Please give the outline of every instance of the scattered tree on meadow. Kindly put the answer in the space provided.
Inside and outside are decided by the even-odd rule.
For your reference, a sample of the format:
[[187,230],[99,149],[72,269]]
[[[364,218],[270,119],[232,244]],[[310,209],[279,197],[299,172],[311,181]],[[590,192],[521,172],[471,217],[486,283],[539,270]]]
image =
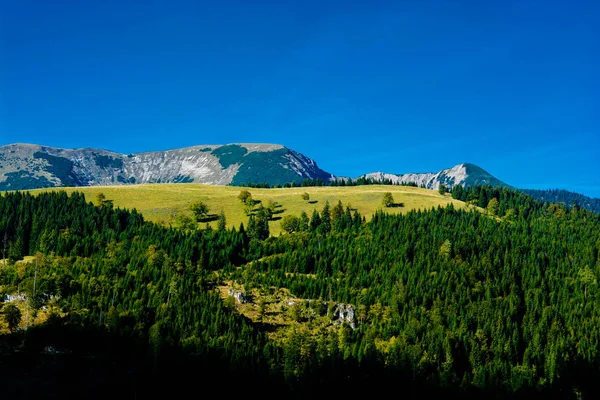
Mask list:
[[272,199],[269,199],[265,207],[270,215],[270,219],[274,213],[277,207],[279,207],[279,206],[278,202]]
[[393,207],[394,203],[394,199],[391,192],[385,192],[382,199],[382,205],[387,208],[392,207]]
[[438,188],[438,190],[439,194],[443,195],[448,191],[446,186],[444,184],[440,184]]
[[242,190],[238,196],[238,198],[243,204],[247,205],[253,201],[251,193],[247,190],[245,189],[243,190]]
[[97,204],[99,207],[108,206],[110,206],[109,207],[113,205],[113,200],[107,200],[105,194],[102,192],[101,192],[97,194],[96,198]]
[[310,196],[309,193],[305,192],[301,195],[301,196],[304,201],[308,202],[310,200]]
[[207,205],[202,201],[197,201],[189,205],[189,208],[192,212],[196,221],[196,222],[200,222],[207,216],[209,209]]
[[97,203],[98,206],[102,206],[104,203],[106,199],[105,193],[101,192],[99,193],[98,193],[96,197]]

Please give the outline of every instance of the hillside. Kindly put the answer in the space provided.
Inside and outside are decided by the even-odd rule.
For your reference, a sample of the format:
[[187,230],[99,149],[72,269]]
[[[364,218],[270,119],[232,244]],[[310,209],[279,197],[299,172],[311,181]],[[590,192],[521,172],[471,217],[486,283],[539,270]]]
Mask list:
[[295,151],[280,145],[270,144],[249,144],[203,145],[171,150],[148,152],[127,155],[100,149],[65,149],[29,144],[11,144],[0,147],[0,190],[21,190],[48,187],[112,185],[154,183],[176,183],[189,182],[219,185],[257,183],[282,184],[290,182],[300,182],[305,179],[329,181],[332,175],[320,169],[314,161]]
[[581,194],[559,189],[544,190],[528,189],[518,189],[521,191],[531,196],[537,200],[544,202],[557,203],[564,203],[569,206],[577,205],[591,211],[600,212],[600,199],[596,198],[592,198]]
[[7,261],[0,263],[0,293],[4,295],[0,330],[0,369],[7,398],[134,398],[178,395],[204,386],[225,387],[234,383],[248,395],[269,398],[353,398],[366,395],[382,397],[399,388],[420,398],[510,399],[597,398],[598,344],[600,309],[598,249],[600,214],[541,203],[515,190],[475,186],[461,193],[496,217],[451,206],[406,213],[376,212],[367,222],[359,215],[321,208],[301,230],[263,240],[255,234],[261,228],[180,230],[148,223],[136,212],[91,204],[81,193],[8,192],[0,195],[0,237],[7,237]]
[[[135,209],[142,213],[147,220],[167,224],[177,225],[177,216],[182,214],[191,215],[188,205],[195,201],[203,201],[208,205],[210,214],[218,214],[223,210],[227,220],[227,227],[239,227],[240,222],[247,226],[248,218],[240,201],[237,197],[244,188],[228,186],[185,184],[150,184],[142,185],[45,189],[33,192],[64,190],[70,193],[75,191],[83,193],[88,201],[96,202],[97,195],[102,192],[108,200],[112,200],[115,207]],[[375,211],[382,208],[382,197],[384,192],[391,192],[398,207],[385,209],[391,213],[405,213],[413,209],[428,209],[453,203],[458,209],[467,206],[463,202],[453,199],[448,195],[442,196],[438,192],[419,188],[400,186],[369,185],[347,187],[310,187],[267,189],[248,189],[255,200],[260,200],[264,206],[270,201],[275,201],[279,206],[273,220],[269,222],[271,235],[277,235],[281,232],[280,219],[286,215],[299,215],[303,210],[310,216],[315,209],[321,210],[327,201],[332,206],[341,201],[344,206],[349,205],[369,220]],[[302,199],[302,193],[308,193],[310,197],[308,201]],[[217,227],[217,221],[209,221],[212,227]]]

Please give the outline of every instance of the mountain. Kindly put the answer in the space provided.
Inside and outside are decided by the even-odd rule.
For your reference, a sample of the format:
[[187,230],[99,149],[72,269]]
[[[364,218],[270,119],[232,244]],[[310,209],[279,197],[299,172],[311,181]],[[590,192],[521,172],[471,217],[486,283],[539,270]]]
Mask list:
[[420,187],[424,187],[430,189],[438,189],[440,184],[444,184],[447,188],[451,188],[457,185],[467,186],[484,185],[511,187],[496,178],[481,168],[473,164],[463,163],[455,166],[451,168],[442,170],[438,172],[398,174],[394,174],[379,172],[370,173],[362,176],[367,179],[373,179],[379,181],[388,180],[395,184],[415,184]]
[[559,189],[544,190],[528,189],[519,189],[520,191],[525,193],[540,201],[555,203],[564,203],[569,206],[577,204],[581,207],[591,211],[600,212],[600,198],[591,198],[581,194]]
[[164,151],[147,152],[127,155],[106,150],[89,148],[77,149],[65,149],[29,144],[12,144],[0,146],[0,190],[23,190],[37,188],[63,186],[88,186],[145,183],[169,183],[192,182],[220,185],[238,185],[252,183],[282,184],[293,181],[300,182],[305,179],[320,179],[326,182],[334,177],[330,174],[321,170],[313,160],[295,151],[277,144],[245,144],[203,145]]

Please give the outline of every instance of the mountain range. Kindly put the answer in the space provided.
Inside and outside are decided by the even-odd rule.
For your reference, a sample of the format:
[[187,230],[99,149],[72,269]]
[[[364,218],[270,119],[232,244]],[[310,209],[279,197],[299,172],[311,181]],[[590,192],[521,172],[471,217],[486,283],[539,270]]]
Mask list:
[[77,149],[64,149],[28,144],[11,144],[0,147],[0,190],[20,190],[49,187],[66,186],[86,186],[155,183],[177,183],[192,182],[219,185],[239,185],[249,183],[267,183],[273,185],[306,179],[318,179],[329,181],[333,176],[319,168],[314,161],[295,151],[280,145],[266,144],[246,144],[204,145],[171,150],[148,152],[127,155],[106,150],[89,148]]
[[[0,191],[11,190],[24,190],[49,187],[110,185],[156,183],[196,183],[220,185],[268,184],[272,186],[293,182],[300,183],[305,180],[320,180],[326,183],[340,178],[319,168],[316,162],[300,153],[281,145],[239,143],[220,145],[201,145],[171,150],[124,154],[95,148],[65,149],[38,145],[17,143],[0,146]],[[361,177],[396,184],[411,184],[431,189],[438,189],[441,184],[449,188],[459,185],[464,186],[484,185],[512,187],[493,176],[477,165],[465,163],[437,172],[394,174],[382,172],[367,173]],[[524,190],[528,194],[543,201],[575,203],[592,210],[600,211],[600,200],[567,191],[554,191]]]

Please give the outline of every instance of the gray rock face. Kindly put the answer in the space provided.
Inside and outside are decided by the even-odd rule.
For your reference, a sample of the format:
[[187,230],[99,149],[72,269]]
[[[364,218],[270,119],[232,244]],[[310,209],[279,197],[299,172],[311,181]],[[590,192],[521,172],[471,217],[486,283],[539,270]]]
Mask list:
[[229,295],[234,297],[237,300],[239,304],[244,304],[248,302],[248,300],[244,294],[240,291],[234,291],[233,289],[229,289],[228,292]]
[[355,315],[355,311],[354,307],[350,304],[336,304],[334,307],[333,317],[334,321],[334,324],[338,325],[345,322],[349,323],[352,329],[355,329],[354,319]]
[[28,144],[11,144],[0,147],[0,190],[22,190],[46,187],[67,186],[86,186],[155,183],[175,183],[190,182],[219,185],[240,184],[249,182],[274,184],[320,178],[326,181],[334,177],[319,169],[315,162],[301,154],[280,145],[264,144],[202,145],[179,149],[132,154],[128,155],[100,149],[64,149]]

